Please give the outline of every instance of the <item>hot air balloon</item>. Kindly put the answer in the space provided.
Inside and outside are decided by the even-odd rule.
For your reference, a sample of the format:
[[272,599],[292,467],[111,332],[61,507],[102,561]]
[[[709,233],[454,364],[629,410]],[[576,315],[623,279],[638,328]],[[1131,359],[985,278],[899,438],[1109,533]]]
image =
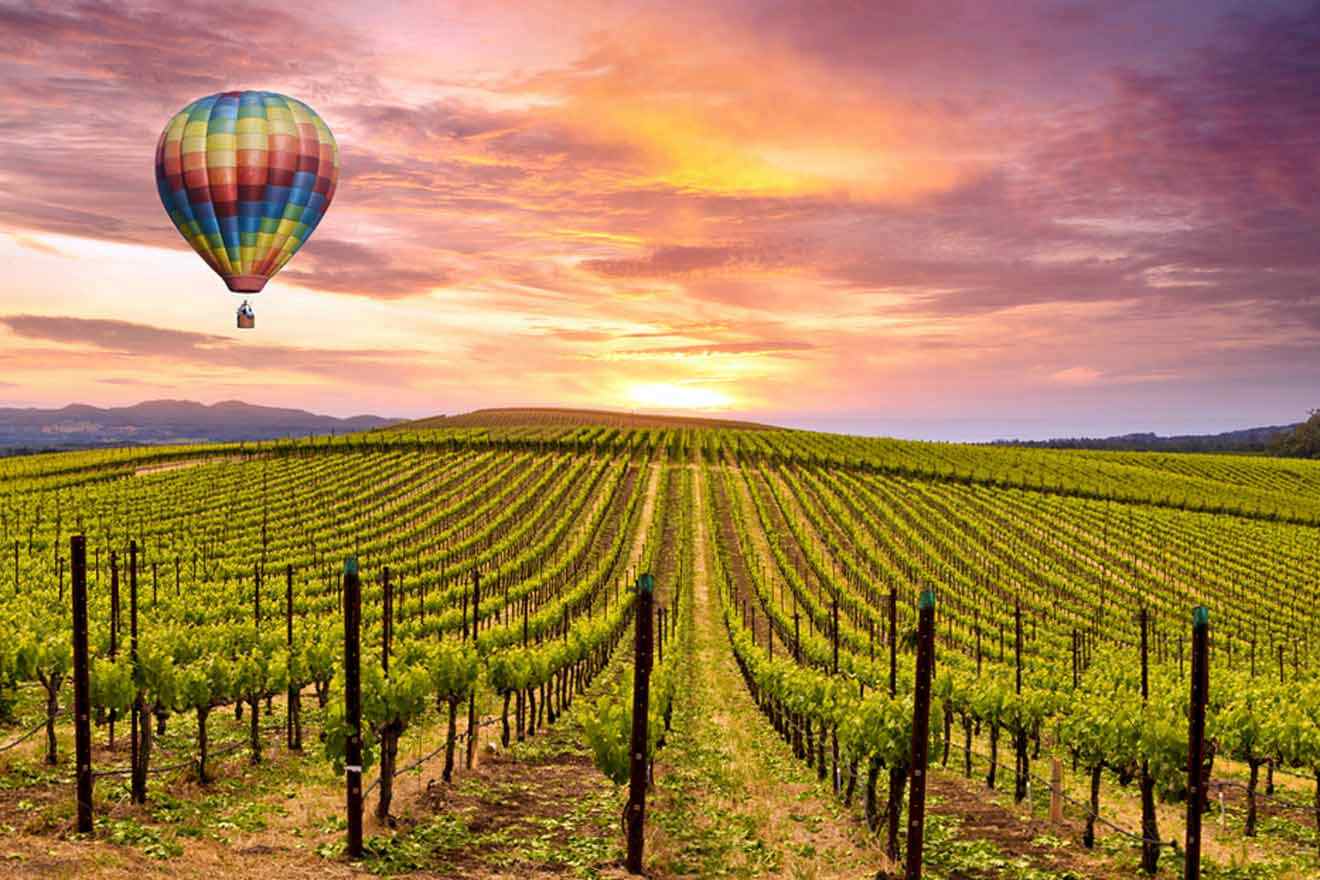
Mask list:
[[[235,293],[255,294],[293,257],[319,224],[335,193],[339,168],[338,149],[333,134],[317,113],[301,101],[270,91],[227,91],[196,100],[173,116],[160,136],[156,152],[156,180],[161,201],[179,233]],[[239,329],[254,327],[254,313],[245,300],[238,313]]]

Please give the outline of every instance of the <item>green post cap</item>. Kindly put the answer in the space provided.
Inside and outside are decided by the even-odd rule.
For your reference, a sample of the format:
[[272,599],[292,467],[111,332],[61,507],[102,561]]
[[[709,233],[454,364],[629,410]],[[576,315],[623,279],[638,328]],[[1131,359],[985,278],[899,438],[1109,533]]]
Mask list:
[[345,563],[345,574],[355,575],[358,574],[358,562],[356,557],[351,556],[346,558]]
[[1194,609],[1193,616],[1193,622],[1194,628],[1203,628],[1208,626],[1209,619],[1208,614],[1208,609],[1204,606],[1198,606]]
[[654,586],[654,581],[653,576],[649,573],[643,573],[638,576],[637,583],[637,588],[639,593],[645,593],[649,594],[653,592]]
[[927,589],[921,593],[919,601],[919,608],[923,610],[928,609],[934,609],[935,605],[935,593],[933,589]]

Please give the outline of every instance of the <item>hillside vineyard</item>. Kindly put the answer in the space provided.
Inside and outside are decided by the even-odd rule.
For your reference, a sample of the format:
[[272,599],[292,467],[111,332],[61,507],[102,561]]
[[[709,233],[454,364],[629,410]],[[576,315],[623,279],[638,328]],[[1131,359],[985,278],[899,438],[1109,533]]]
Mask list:
[[[360,576],[362,768],[377,841],[411,838],[428,853],[410,867],[444,871],[459,848],[431,835],[445,807],[396,830],[400,779],[410,772],[450,787],[481,768],[483,743],[502,750],[545,736],[566,736],[614,783],[627,782],[638,576],[653,575],[657,656],[650,683],[648,755],[662,791],[665,763],[687,760],[677,746],[700,635],[713,619],[763,729],[810,773],[875,848],[875,867],[903,862],[905,794],[913,773],[912,733],[919,596],[929,592],[935,605],[929,753],[933,782],[1002,791],[1005,808],[1047,813],[1051,795],[1063,801],[1059,840],[1073,836],[1099,877],[1144,865],[1179,877],[1183,810],[1189,796],[1203,801],[1208,841],[1221,834],[1282,865],[1275,877],[1309,876],[1320,839],[1320,685],[1314,608],[1320,600],[1320,465],[1255,457],[1061,451],[918,443],[766,429],[568,424],[503,415],[493,426],[414,427],[333,438],[65,453],[2,460],[0,687],[0,822],[38,836],[69,839],[74,815],[72,536],[84,537],[98,838],[111,834],[134,804],[186,802],[266,761],[293,787],[324,783],[354,764],[344,677],[345,559],[354,559]],[[1209,676],[1204,785],[1187,785],[1193,609],[1209,613]],[[187,846],[151,811],[131,814],[165,855]],[[930,876],[957,876],[957,849],[942,838],[928,858]],[[342,825],[300,829],[335,859]],[[607,846],[621,847],[617,810],[604,822]],[[367,858],[398,857],[379,841]]]

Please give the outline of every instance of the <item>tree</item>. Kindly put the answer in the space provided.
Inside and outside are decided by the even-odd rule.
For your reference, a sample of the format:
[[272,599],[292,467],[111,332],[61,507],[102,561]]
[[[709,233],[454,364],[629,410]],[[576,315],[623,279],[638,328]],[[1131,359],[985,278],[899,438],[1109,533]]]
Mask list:
[[1290,432],[1278,436],[1271,444],[1270,448],[1273,453],[1284,456],[1307,458],[1320,458],[1320,409],[1310,411],[1310,418]]

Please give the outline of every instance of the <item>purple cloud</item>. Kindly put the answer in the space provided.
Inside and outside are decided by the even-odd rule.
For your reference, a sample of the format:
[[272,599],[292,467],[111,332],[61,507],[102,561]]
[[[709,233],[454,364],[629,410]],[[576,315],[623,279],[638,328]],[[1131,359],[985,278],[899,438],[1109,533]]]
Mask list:
[[[388,385],[416,374],[410,360],[423,356],[424,352],[404,350],[327,349],[266,345],[250,345],[229,337],[163,328],[131,322],[66,316],[0,315],[0,324],[21,339],[92,349],[103,362],[107,356],[134,359],[161,359],[175,364],[257,370],[266,374],[282,371],[313,374],[349,382]],[[49,351],[36,348],[29,364],[14,363],[14,367],[35,365],[43,358],[49,359]],[[86,365],[93,366],[97,358],[91,358]],[[23,351],[10,358],[22,358]]]

